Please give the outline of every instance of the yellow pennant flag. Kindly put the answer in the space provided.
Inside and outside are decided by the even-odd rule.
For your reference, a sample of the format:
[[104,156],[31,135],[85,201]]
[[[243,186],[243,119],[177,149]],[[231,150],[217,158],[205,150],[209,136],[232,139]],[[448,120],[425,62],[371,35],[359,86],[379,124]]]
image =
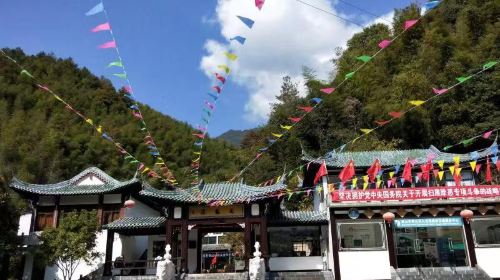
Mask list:
[[408,102],[413,105],[418,106],[423,105],[421,104],[425,103],[425,101],[419,100],[413,100]]
[[456,173],[456,175],[460,175],[460,173],[462,169],[463,168],[457,167],[455,171]]
[[460,156],[454,156],[453,158],[453,162],[454,160],[455,165],[459,165],[460,161]]
[[454,175],[455,173],[455,166],[449,166],[449,169],[451,173],[451,175]]
[[86,122],[91,125],[93,125],[93,121],[90,119],[86,119]]
[[282,128],[286,130],[289,130],[293,127],[290,125],[280,125],[281,127]]
[[442,180],[444,173],[444,171],[439,171],[438,174],[439,180]]
[[226,65],[218,65],[217,67],[222,70],[227,74],[231,73],[230,72],[230,68]]
[[100,125],[95,129],[101,134],[102,134],[102,126]]
[[331,183],[327,185],[328,187],[329,193],[332,193],[334,190],[334,185],[335,184]]
[[392,179],[395,173],[396,172],[391,171],[390,173],[389,171],[389,177]]
[[193,154],[200,155],[201,155],[201,152],[193,152]]
[[317,189],[318,193],[321,193],[323,189],[320,185]]
[[145,173],[149,171],[151,169],[147,167],[146,166],[142,172],[143,173]]
[[444,160],[440,160],[439,159],[438,164],[441,170],[445,169],[444,168]]
[[232,53],[226,52],[225,53],[226,57],[232,61],[235,61],[238,57],[238,56]]
[[355,188],[357,188],[357,182],[358,178],[356,177],[355,176],[352,180],[352,186],[353,190]]
[[474,161],[472,161],[470,162],[469,163],[471,167],[473,173],[474,172],[476,168],[476,163],[478,162]]
[[379,178],[376,183],[376,187],[377,189],[380,188],[381,184],[381,182],[382,182]]
[[58,100],[59,101],[63,102],[63,101],[58,95],[54,94],[53,93],[54,98]]
[[360,129],[360,131],[366,134],[372,133],[371,132],[375,129]]
[[366,190],[368,186],[368,176],[366,175],[362,177],[364,182],[363,185],[363,190]]
[[194,162],[198,162],[200,159],[200,157],[197,158],[191,161]]
[[273,136],[277,138],[280,138],[284,135],[282,134],[272,133]]

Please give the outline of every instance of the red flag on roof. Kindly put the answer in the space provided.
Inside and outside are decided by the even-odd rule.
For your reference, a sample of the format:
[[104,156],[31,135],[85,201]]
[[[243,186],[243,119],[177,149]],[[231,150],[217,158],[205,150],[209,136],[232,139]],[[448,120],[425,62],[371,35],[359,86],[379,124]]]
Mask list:
[[403,179],[406,181],[411,183],[412,181],[412,172],[411,174],[412,167],[412,163],[408,158],[407,160],[404,167],[403,174]]
[[350,160],[347,165],[343,168],[339,175],[339,179],[340,179],[343,185],[345,185],[345,182],[350,179],[355,175],[355,171],[354,162],[353,160]]
[[324,176],[328,175],[327,169],[325,161],[323,161],[323,162],[318,170],[318,171],[315,176],[314,181],[314,185],[317,184],[320,179]]
[[485,178],[486,182],[491,182],[492,180],[491,170],[490,161],[489,157],[487,157],[486,169],[486,173]]
[[433,165],[431,160],[427,160],[429,161],[427,163],[420,166],[421,168],[422,174],[422,178],[427,181],[429,181],[430,177],[430,172],[433,168]]
[[376,159],[374,162],[367,171],[367,174],[369,177],[370,182],[374,182],[377,175],[381,170],[381,164],[379,159]]

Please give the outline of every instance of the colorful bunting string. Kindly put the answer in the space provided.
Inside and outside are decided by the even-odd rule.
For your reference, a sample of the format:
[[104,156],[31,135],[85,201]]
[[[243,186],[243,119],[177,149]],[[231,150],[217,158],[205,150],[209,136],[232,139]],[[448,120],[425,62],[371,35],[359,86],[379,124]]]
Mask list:
[[132,115],[139,123],[140,129],[145,135],[144,140],[149,149],[149,153],[155,160],[155,165],[163,174],[167,178],[169,183],[176,186],[177,182],[172,173],[167,166],[164,159],[161,157],[160,152],[148,128],[138,103],[135,99],[134,92],[131,82],[128,77],[125,65],[116,42],[116,39],[110,24],[110,19],[104,5],[102,0],[84,15],[90,16],[102,13],[106,21],[103,23],[98,25],[91,30],[91,32],[95,32],[108,31],[112,40],[99,46],[100,49],[114,49],[117,57],[117,61],[114,61],[108,64],[108,67],[115,67],[120,68],[121,73],[114,73],[112,75],[124,81],[123,91],[125,92],[124,96],[134,104],[130,107]]

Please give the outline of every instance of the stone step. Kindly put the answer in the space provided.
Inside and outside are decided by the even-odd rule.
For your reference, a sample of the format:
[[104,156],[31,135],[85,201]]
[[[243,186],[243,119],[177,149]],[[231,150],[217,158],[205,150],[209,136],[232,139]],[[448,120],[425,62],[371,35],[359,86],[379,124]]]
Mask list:
[[458,267],[454,268],[448,267],[433,267],[431,268],[404,268],[396,269],[392,279],[409,280],[429,280],[433,279],[446,280],[491,280],[481,269],[470,267]]
[[333,272],[329,271],[309,271],[307,272],[271,272],[267,273],[266,279],[269,280],[302,280],[300,279],[307,280],[334,280]]

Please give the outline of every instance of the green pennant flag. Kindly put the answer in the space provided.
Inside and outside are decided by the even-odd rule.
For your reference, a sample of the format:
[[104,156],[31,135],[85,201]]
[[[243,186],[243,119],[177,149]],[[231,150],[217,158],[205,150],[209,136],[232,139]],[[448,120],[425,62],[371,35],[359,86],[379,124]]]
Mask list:
[[204,108],[203,110],[206,114],[207,113],[208,116],[211,116],[211,112]]
[[370,61],[372,58],[372,57],[367,55],[363,55],[358,57],[357,58],[357,59],[362,61],[366,63]]
[[445,151],[446,151],[452,147],[453,146],[446,146],[442,149]]
[[290,192],[288,195],[288,200],[290,200],[293,194],[293,192]]
[[137,160],[133,160],[129,163],[132,164],[141,163]]
[[356,72],[351,72],[347,74],[346,73],[345,78],[346,80],[352,78],[355,73]]
[[123,157],[128,160],[129,159],[134,159],[134,157],[130,155],[126,155],[128,156]]
[[123,68],[123,65],[121,61],[115,61],[110,63],[109,62],[108,67],[114,67],[112,66],[121,67]]
[[122,73],[120,74],[112,74],[115,76],[119,78],[126,79],[127,79],[127,78],[126,74]]
[[31,78],[34,78],[33,75],[26,70],[23,69],[20,74],[23,75],[25,75]]
[[456,79],[460,82],[458,83],[462,83],[470,79],[471,77],[472,76],[468,76],[466,77],[462,76]]
[[463,140],[461,143],[466,147],[472,144],[472,143],[474,139],[465,139],[467,140]]
[[483,65],[483,70],[484,70],[488,69],[492,67],[498,63],[497,61],[490,61]]

